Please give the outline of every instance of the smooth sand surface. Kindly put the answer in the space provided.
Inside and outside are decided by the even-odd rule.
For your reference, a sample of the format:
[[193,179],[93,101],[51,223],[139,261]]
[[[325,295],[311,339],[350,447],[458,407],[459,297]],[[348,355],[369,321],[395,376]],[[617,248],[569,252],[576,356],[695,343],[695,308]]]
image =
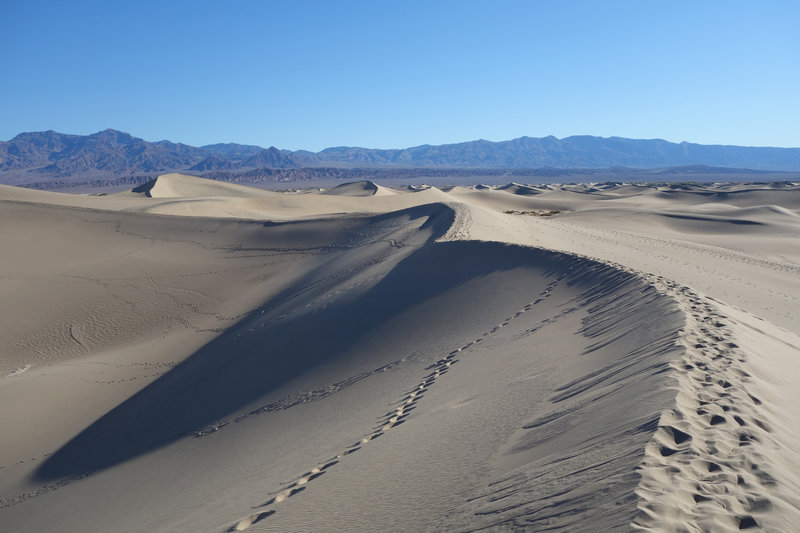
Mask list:
[[388,188],[366,181],[320,191],[274,192],[172,174],[127,193],[107,196],[70,195],[0,186],[0,421],[0,532],[270,531],[794,531],[800,517],[800,184],[672,185],[603,184]]

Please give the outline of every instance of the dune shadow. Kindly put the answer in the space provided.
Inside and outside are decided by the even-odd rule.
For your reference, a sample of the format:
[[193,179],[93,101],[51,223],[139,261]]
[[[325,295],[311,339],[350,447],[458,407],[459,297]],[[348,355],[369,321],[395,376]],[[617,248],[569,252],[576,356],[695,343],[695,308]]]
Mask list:
[[[313,313],[296,313],[271,323],[279,307],[282,314],[298,290],[288,289],[190,356],[177,366],[98,419],[49,457],[35,472],[35,478],[42,481],[72,477],[104,469],[158,449],[237,412],[319,364],[334,361],[366,333],[388,322],[397,315],[478,277],[523,266],[535,268],[545,276],[571,267],[573,259],[560,254],[498,243],[470,241],[435,243],[436,233],[428,241],[403,259],[371,288],[350,300],[343,299]],[[452,313],[475,313],[476,309],[454,309]],[[323,283],[317,291],[328,290]]]

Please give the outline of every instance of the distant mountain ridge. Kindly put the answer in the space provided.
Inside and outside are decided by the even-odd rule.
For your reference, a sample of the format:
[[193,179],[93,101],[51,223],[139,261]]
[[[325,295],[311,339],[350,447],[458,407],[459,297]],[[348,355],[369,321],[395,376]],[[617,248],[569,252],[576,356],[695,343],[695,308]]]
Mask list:
[[513,169],[550,167],[557,168],[607,168],[618,167],[655,168],[697,165],[791,171],[800,170],[800,148],[745,147],[720,145],[704,145],[684,142],[673,143],[659,139],[644,140],[615,137],[574,136],[561,139],[551,136],[542,138],[522,137],[507,141],[494,142],[483,140],[443,145],[423,145],[411,148],[382,150],[347,147],[330,148],[306,157],[318,163],[333,162],[361,165],[434,166]]
[[113,175],[151,173],[172,170],[208,170],[254,168],[288,168],[301,166],[289,156],[273,147],[266,149],[256,146],[232,144],[220,144],[198,147],[167,141],[149,142],[120,131],[108,129],[97,133],[84,136],[58,133],[54,131],[23,133],[6,142],[0,142],[0,173],[26,173],[57,178],[78,175],[109,174]]
[[55,176],[66,176],[92,170],[111,173],[126,173],[134,169],[139,172],[157,171],[166,168],[185,168],[202,156],[203,150],[191,146],[164,141],[151,143],[122,132],[108,129],[88,136],[62,134],[54,131],[23,133],[8,142],[0,143],[0,171],[15,170],[35,170],[39,173]]
[[356,168],[405,168],[522,169],[553,168],[592,169],[620,167],[650,169],[696,165],[778,171],[800,171],[800,148],[747,147],[688,143],[673,143],[658,139],[643,140],[614,137],[573,136],[561,139],[552,136],[540,138],[526,137],[497,142],[483,140],[441,145],[424,145],[400,149],[374,149],[355,147],[332,147],[316,153],[302,150],[292,151],[229,143],[196,147],[168,141],[149,142],[120,131],[109,129],[89,135],[64,134],[53,131],[21,133],[9,141],[0,142],[0,182],[19,183],[75,177],[110,177],[171,171],[214,172],[243,172],[254,169],[293,169],[323,167]]

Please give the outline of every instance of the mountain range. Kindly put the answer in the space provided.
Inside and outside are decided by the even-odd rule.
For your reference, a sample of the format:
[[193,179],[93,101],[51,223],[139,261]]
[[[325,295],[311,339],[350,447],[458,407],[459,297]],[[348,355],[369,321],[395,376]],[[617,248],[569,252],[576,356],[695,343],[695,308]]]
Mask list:
[[197,147],[166,141],[149,142],[120,131],[108,129],[91,135],[64,134],[53,131],[21,133],[9,141],[0,142],[0,182],[18,184],[50,180],[72,180],[78,178],[98,178],[153,174],[166,171],[187,171],[199,174],[224,171],[230,174],[251,172],[255,169],[370,168],[525,169],[549,168],[592,169],[619,167],[649,169],[699,165],[777,171],[800,171],[800,148],[749,147],[670,142],[658,139],[641,140],[616,137],[573,136],[561,139],[552,136],[540,138],[525,137],[499,142],[483,140],[441,145],[425,145],[400,149],[374,149],[355,147],[332,147],[319,152],[281,150],[277,148],[229,143]]

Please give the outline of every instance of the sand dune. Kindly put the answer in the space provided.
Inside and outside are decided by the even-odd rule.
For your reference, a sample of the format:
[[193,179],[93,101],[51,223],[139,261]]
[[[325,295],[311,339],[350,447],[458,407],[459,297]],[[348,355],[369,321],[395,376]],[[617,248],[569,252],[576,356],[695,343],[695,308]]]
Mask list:
[[5,258],[0,267],[0,419],[5,421],[0,454],[0,531],[165,531],[739,531],[791,531],[800,521],[800,392],[800,240],[800,186],[767,184],[688,186],[618,184],[390,189],[367,181],[305,194],[262,191],[185,176],[166,175],[132,193],[97,198],[0,187],[0,236]]
[[535,195],[540,194],[546,190],[540,187],[525,185],[512,182],[504,186],[499,187],[496,189],[519,195]]
[[276,193],[266,190],[256,189],[231,183],[216,181],[175,173],[163,175],[141,186],[134,188],[132,192],[142,194],[154,198],[165,198],[211,196],[216,197],[243,197],[247,198],[256,197],[272,196]]
[[353,196],[375,196],[373,195],[383,196],[396,194],[396,192],[388,188],[380,186],[370,181],[360,181],[362,182],[345,183],[328,190],[321,192],[321,194],[328,195]]

